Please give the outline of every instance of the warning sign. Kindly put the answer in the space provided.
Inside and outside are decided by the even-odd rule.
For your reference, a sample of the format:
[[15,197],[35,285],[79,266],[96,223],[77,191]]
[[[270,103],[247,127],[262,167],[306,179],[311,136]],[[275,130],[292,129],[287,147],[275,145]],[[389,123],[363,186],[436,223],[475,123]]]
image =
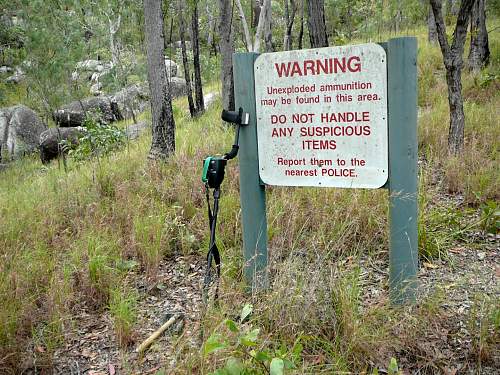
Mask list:
[[357,188],[378,188],[384,185],[388,178],[387,89],[386,55],[384,49],[376,44],[357,45],[261,54],[254,63],[259,164],[261,180],[267,184],[287,186],[315,186]]

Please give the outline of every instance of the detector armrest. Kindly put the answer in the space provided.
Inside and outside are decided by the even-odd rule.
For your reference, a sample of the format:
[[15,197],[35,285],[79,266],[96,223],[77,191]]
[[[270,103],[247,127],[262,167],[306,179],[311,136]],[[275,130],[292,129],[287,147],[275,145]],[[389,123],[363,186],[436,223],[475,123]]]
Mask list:
[[224,110],[222,112],[221,117],[223,121],[243,126],[248,125],[249,121],[249,115],[248,113],[244,113],[242,108],[240,107],[238,111],[239,112],[234,111],[230,111]]

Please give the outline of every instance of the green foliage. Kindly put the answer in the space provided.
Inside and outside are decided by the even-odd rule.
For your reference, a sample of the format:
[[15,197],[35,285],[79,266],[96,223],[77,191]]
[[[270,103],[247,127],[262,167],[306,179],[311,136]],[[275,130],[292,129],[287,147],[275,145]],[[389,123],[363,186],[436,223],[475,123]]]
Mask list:
[[65,142],[63,146],[69,148],[68,154],[77,161],[81,161],[96,157],[105,156],[122,147],[126,141],[126,136],[125,132],[114,125],[104,123],[98,120],[99,117],[95,114],[88,114],[82,125],[85,129],[83,136],[79,138],[78,144],[74,145],[70,142]]
[[[227,318],[208,338],[203,347],[203,354],[205,357],[216,352],[224,352],[229,356],[226,360],[224,366],[217,369],[211,375],[244,375],[268,373],[272,375],[280,375],[284,374],[286,370],[296,369],[301,360],[302,345],[299,338],[289,351],[283,344],[278,348],[267,347],[266,342],[260,338],[260,328],[254,328],[250,322],[245,323],[252,312],[253,308],[251,304],[245,304],[240,314],[240,318],[239,323]],[[224,334],[220,332],[224,327],[228,330]]]
[[481,219],[480,221],[482,229],[487,232],[494,234],[500,233],[500,206],[498,202],[491,200],[489,200],[481,205]]
[[78,9],[78,1],[68,0],[63,1],[49,0],[34,0],[28,2],[24,2],[20,11],[20,17],[26,20],[24,28],[26,42],[24,48],[26,52],[27,63],[22,66],[26,73],[28,90],[30,95],[28,104],[35,109],[49,117],[53,111],[67,100],[81,94],[81,88],[73,86],[71,82],[71,74],[77,61],[81,60],[84,55],[84,37],[78,20],[73,9]]
[[20,25],[8,27],[2,22],[0,22],[0,45],[3,47],[13,48],[18,49],[22,47],[24,43],[25,39],[25,34],[23,29]]
[[392,357],[394,358],[391,358],[387,371],[388,371],[388,375],[402,375],[402,373],[399,369],[396,358]]

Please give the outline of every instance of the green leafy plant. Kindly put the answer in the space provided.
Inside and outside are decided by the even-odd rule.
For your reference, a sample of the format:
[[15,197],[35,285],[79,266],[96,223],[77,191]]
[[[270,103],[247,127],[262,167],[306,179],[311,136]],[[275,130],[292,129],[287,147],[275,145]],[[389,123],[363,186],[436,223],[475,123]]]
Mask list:
[[495,234],[500,232],[500,208],[498,202],[491,200],[489,200],[482,204],[481,209],[481,226],[484,231]]
[[[285,346],[277,348],[267,348],[264,341],[259,337],[261,329],[253,327],[248,321],[253,309],[252,305],[246,304],[242,309],[238,322],[227,318],[210,336],[205,343],[203,347],[203,355],[206,357],[218,351],[226,351],[229,355],[225,362],[224,366],[211,373],[214,375],[247,375],[264,373],[274,375],[279,375],[284,374],[286,369],[295,369],[297,364],[301,359],[302,345],[299,337],[289,351]],[[229,332],[223,334],[219,331],[224,328]]]
[[390,375],[401,375],[402,373],[399,369],[399,367],[396,358],[392,357],[389,364],[387,372]]
[[126,135],[124,131],[111,124],[107,124],[100,121],[98,115],[94,113],[89,113],[86,117],[83,123],[85,131],[83,135],[79,140],[78,145],[74,146],[65,142],[63,146],[69,148],[68,154],[74,159],[78,161],[86,160],[98,156],[104,156],[118,149],[125,144],[126,139]]

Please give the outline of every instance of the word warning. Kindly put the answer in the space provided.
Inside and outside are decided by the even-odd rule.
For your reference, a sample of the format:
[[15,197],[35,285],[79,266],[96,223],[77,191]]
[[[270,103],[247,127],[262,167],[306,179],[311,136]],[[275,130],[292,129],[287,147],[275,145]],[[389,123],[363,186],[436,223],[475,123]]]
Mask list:
[[386,54],[383,48],[376,44],[345,46],[262,54],[257,58],[254,66],[257,122],[258,148],[260,176],[263,182],[270,185],[293,186],[314,186],[356,188],[378,188],[384,185],[388,177],[387,83]]

